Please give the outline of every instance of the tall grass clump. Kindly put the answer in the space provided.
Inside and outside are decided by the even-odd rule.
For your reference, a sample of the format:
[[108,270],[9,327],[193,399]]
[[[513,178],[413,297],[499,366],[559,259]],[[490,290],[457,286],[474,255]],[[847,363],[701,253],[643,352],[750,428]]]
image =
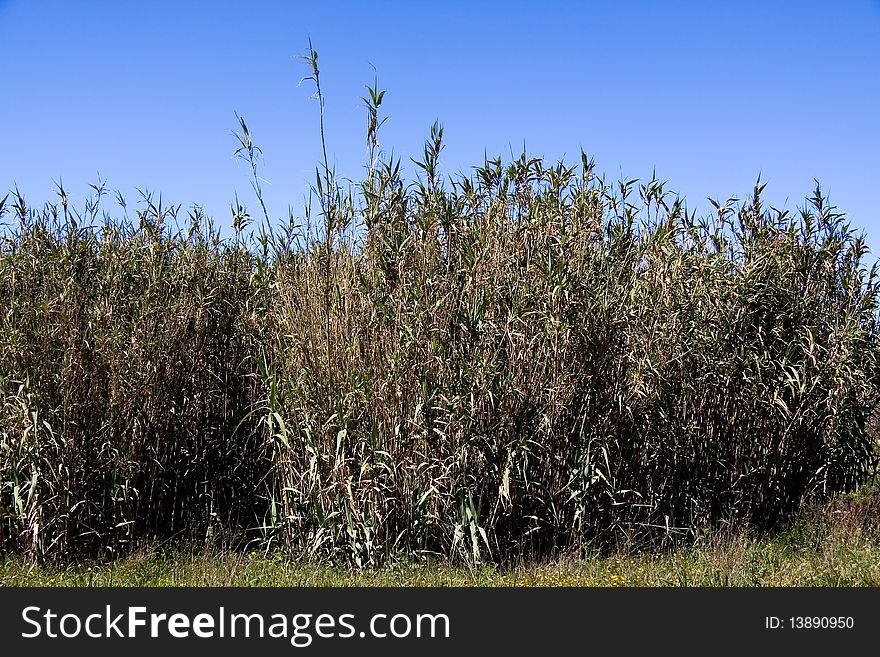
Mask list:
[[[385,166],[363,190],[364,241],[314,242],[295,267],[287,267],[270,311],[275,331],[274,517],[288,545],[370,562],[402,549],[481,558],[540,554],[594,540],[603,544],[682,537],[721,523],[768,526],[792,514],[807,499],[853,488],[873,474],[877,458],[871,422],[877,401],[877,273],[864,267],[865,246],[817,190],[799,217],[762,208],[760,185],[749,200],[701,221],[663,193],[663,183],[604,185],[586,160],[582,177],[562,164],[549,169],[526,155],[506,167],[492,161],[446,190],[432,173],[441,144],[437,128],[426,150],[425,177],[412,187],[401,181],[397,166]],[[334,220],[346,224],[359,218],[353,214]]]
[[[344,188],[323,158],[305,216],[282,225],[270,221],[259,184],[256,149],[243,119],[238,137],[264,220],[253,232],[243,205],[233,205],[234,237],[224,239],[196,209],[181,229],[177,211],[145,197],[134,221],[99,215],[102,187],[79,214],[69,210],[63,189],[58,203],[33,210],[16,194],[0,210],[7,225],[0,252],[0,535],[3,550],[44,556],[121,551],[135,543],[180,538],[201,540],[220,530],[311,557],[371,566],[399,555],[436,555],[470,561],[536,558],[583,546],[646,545],[692,538],[700,529],[726,526],[767,528],[795,513],[807,501],[851,490],[874,476],[877,460],[874,420],[878,402],[878,284],[865,243],[817,188],[795,215],[764,206],[760,181],[745,201],[715,202],[712,214],[699,218],[659,180],[605,182],[585,155],[578,167],[528,157],[486,161],[470,175],[441,176],[442,126],[435,124],[411,179],[377,147],[383,94],[374,84],[366,98],[370,156],[364,181]],[[322,107],[317,52],[308,57]]]
[[196,210],[186,231],[171,231],[177,210],[145,198],[136,222],[97,220],[101,189],[81,216],[68,211],[65,192],[60,191],[61,204],[33,211],[20,196],[16,200],[14,221],[4,237],[0,265],[2,308],[0,350],[0,486],[0,528],[4,548],[43,554],[77,549],[114,553],[133,540],[203,536],[213,522],[249,522],[251,496],[258,472],[256,436],[239,426],[252,397],[255,345],[253,324],[260,298],[251,282],[254,264],[249,252],[234,243],[222,243]]

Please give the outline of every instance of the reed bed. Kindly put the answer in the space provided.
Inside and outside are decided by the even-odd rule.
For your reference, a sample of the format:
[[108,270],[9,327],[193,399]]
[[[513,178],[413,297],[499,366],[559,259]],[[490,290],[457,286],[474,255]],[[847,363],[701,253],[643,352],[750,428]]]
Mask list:
[[[62,188],[57,201],[34,208],[15,192],[0,207],[0,527],[0,552],[44,558],[121,554],[154,542],[228,540],[316,559],[370,567],[400,556],[498,563],[551,557],[563,551],[686,543],[708,528],[770,528],[811,502],[854,489],[874,477],[877,464],[875,417],[878,401],[878,285],[865,243],[817,187],[796,214],[764,207],[760,180],[747,199],[713,203],[715,212],[699,218],[660,179],[605,182],[585,154],[577,167],[528,157],[486,161],[466,175],[441,176],[442,128],[435,124],[412,178],[377,149],[382,95],[374,86],[367,97],[369,161],[364,181],[344,188],[323,160],[305,216],[272,222],[259,190],[258,152],[242,119],[239,155],[250,163],[262,218],[256,222],[238,200],[232,207],[234,234],[225,238],[196,207],[186,214],[147,195],[132,209],[97,186],[84,208],[72,209]],[[314,82],[320,91],[316,52],[311,51]]]

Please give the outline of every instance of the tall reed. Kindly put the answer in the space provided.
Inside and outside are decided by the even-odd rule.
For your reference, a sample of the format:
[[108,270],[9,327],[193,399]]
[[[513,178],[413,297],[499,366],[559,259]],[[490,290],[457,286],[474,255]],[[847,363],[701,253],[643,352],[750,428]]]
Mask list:
[[486,161],[470,176],[441,176],[442,127],[434,125],[412,180],[377,148],[381,94],[374,84],[367,98],[370,156],[366,181],[343,189],[325,162],[315,181],[322,216],[273,225],[263,202],[250,132],[241,118],[240,153],[250,164],[264,221],[251,232],[246,208],[233,206],[234,237],[225,239],[196,208],[179,220],[180,210],[145,195],[133,220],[106,216],[101,186],[83,210],[74,213],[62,188],[57,202],[34,209],[15,193],[0,208],[6,226],[0,250],[0,533],[2,550],[42,556],[117,553],[143,541],[202,540],[223,531],[300,554],[366,566],[400,555],[436,555],[472,561],[540,557],[576,547],[690,540],[698,530],[727,524],[768,527],[796,512],[805,501],[852,489],[874,475],[877,463],[875,417],[878,401],[878,279],[864,242],[817,188],[796,215],[764,207],[760,181],[746,201],[715,202],[712,215],[699,218],[659,180],[606,183],[585,155],[578,167],[531,158]]

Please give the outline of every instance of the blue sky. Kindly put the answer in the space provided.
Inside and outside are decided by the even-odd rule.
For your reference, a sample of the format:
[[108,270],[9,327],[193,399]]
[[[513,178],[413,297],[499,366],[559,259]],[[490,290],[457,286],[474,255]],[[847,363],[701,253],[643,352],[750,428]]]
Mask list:
[[358,179],[366,163],[364,87],[376,74],[386,94],[381,146],[401,158],[410,171],[435,118],[445,125],[444,171],[451,174],[481,163],[484,156],[519,154],[523,145],[534,155],[577,162],[582,147],[608,177],[650,178],[653,170],[700,212],[708,211],[706,198],[748,194],[760,172],[771,204],[796,210],[818,179],[855,225],[866,230],[875,253],[880,254],[880,218],[876,197],[880,184],[880,1],[796,2],[441,2],[55,2],[0,0],[0,62],[6,97],[0,108],[0,190],[18,186],[31,203],[52,199],[54,181],[61,179],[74,198],[81,198],[99,177],[134,201],[137,188],[146,188],[185,208],[196,202],[226,225],[235,192],[255,212],[246,166],[234,158],[235,111],[244,117],[264,155],[262,171],[269,214],[286,218],[289,205],[299,214],[320,155],[318,110],[302,59],[309,36],[319,52],[329,153],[340,175]]

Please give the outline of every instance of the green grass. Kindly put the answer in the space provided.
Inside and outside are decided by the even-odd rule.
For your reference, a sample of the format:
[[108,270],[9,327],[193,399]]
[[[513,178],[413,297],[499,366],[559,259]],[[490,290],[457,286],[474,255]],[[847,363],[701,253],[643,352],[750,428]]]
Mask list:
[[757,586],[880,586],[880,544],[855,537],[827,536],[817,545],[793,542],[789,538],[733,540],[720,546],[687,548],[670,553],[568,559],[541,565],[525,565],[504,569],[482,566],[473,570],[442,563],[426,565],[399,563],[374,569],[359,570],[298,561],[286,555],[207,553],[136,554],[111,563],[77,565],[60,568],[30,565],[17,559],[8,559],[0,564],[0,586],[297,586],[310,587],[339,586]]

